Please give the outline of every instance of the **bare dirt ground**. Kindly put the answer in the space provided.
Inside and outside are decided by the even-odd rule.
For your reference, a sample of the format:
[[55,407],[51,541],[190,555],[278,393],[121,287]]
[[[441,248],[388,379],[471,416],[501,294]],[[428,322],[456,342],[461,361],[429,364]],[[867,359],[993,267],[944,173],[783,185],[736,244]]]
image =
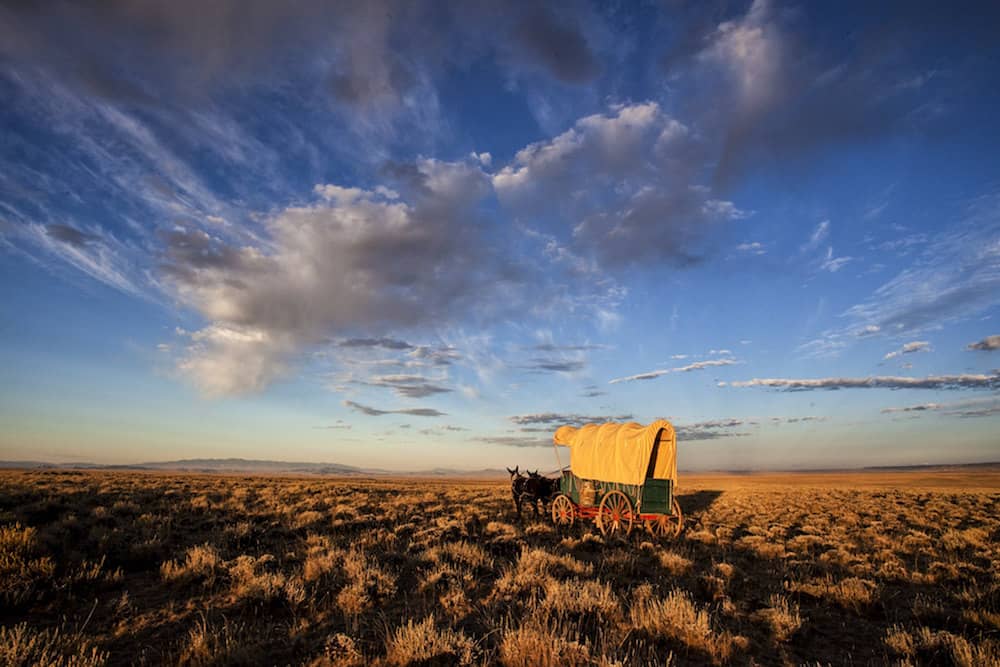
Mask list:
[[625,540],[605,540],[590,523],[560,533],[546,517],[518,522],[504,482],[308,479],[62,471],[0,471],[0,664],[244,664],[379,665],[912,664],[1000,665],[1000,473],[987,471],[682,476],[680,502],[688,518],[681,538],[660,543],[638,530]]

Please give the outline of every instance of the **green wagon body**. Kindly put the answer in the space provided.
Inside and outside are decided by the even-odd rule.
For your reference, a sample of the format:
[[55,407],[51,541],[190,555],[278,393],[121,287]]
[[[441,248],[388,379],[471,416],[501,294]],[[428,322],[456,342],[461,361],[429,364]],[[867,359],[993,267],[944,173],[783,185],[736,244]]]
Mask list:
[[578,477],[569,470],[563,470],[560,482],[560,491],[569,497],[575,505],[582,507],[588,506],[581,502],[581,491],[585,481],[594,486],[596,504],[610,491],[619,490],[627,496],[638,514],[672,514],[671,504],[673,497],[673,481],[668,479],[659,479],[647,478],[642,485],[634,485],[583,479]]

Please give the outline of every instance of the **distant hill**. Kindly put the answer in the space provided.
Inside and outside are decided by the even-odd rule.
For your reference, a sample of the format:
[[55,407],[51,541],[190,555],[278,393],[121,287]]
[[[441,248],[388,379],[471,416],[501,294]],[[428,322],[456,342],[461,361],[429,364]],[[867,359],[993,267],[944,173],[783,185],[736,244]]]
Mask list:
[[216,458],[147,462],[135,464],[100,464],[85,462],[52,463],[33,461],[0,461],[0,468],[35,469],[131,470],[195,472],[212,473],[285,474],[296,474],[342,476],[369,476],[467,478],[483,478],[506,477],[507,473],[500,469],[465,470],[446,468],[438,468],[421,471],[403,472],[372,468],[365,468],[333,463],[298,462],[233,458],[217,459]]
[[143,463],[136,466],[142,469],[214,472],[296,473],[347,475],[364,474],[372,472],[357,467],[331,463],[294,462],[265,460],[253,460],[238,458],[210,459],[188,459],[172,461]]
[[[508,474],[504,469],[490,469],[467,470],[448,468],[435,468],[426,470],[401,472],[375,468],[365,468],[333,463],[298,462],[233,458],[204,458],[131,464],[53,463],[33,461],[0,461],[0,468],[33,469],[124,470],[168,471],[214,473],[285,474],[340,476],[489,479],[498,478],[507,478]],[[903,466],[874,466],[859,468],[780,470],[723,470],[707,471],[681,470],[681,474],[695,474],[714,473],[751,475],[772,472],[803,473],[856,473],[940,471],[979,471],[1000,470],[1000,462],[959,464],[930,464]]]

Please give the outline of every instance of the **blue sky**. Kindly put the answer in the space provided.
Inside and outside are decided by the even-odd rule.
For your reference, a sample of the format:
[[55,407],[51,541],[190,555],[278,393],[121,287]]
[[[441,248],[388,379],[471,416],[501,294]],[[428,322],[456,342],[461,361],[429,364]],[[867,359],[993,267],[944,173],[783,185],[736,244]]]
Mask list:
[[795,468],[987,461],[1000,459],[1000,64],[998,11],[989,3],[957,5],[945,12],[928,3],[838,4],[835,12],[814,3],[370,3],[144,2],[13,5],[0,15],[0,459],[133,462],[201,456],[318,461],[401,469],[555,466],[550,434],[562,423],[668,417],[678,428],[682,469]]

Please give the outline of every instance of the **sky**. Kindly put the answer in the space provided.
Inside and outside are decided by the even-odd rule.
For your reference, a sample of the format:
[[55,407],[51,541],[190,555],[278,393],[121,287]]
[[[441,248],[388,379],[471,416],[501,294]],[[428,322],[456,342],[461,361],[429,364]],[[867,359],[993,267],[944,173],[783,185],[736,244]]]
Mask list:
[[996,3],[627,2],[373,2],[139,0],[131,2],[3,3],[0,18],[0,460],[116,463],[226,457],[325,462],[388,469],[558,467],[551,434],[562,424],[668,418],[677,428],[681,470],[849,467],[1000,460],[1000,35]]

